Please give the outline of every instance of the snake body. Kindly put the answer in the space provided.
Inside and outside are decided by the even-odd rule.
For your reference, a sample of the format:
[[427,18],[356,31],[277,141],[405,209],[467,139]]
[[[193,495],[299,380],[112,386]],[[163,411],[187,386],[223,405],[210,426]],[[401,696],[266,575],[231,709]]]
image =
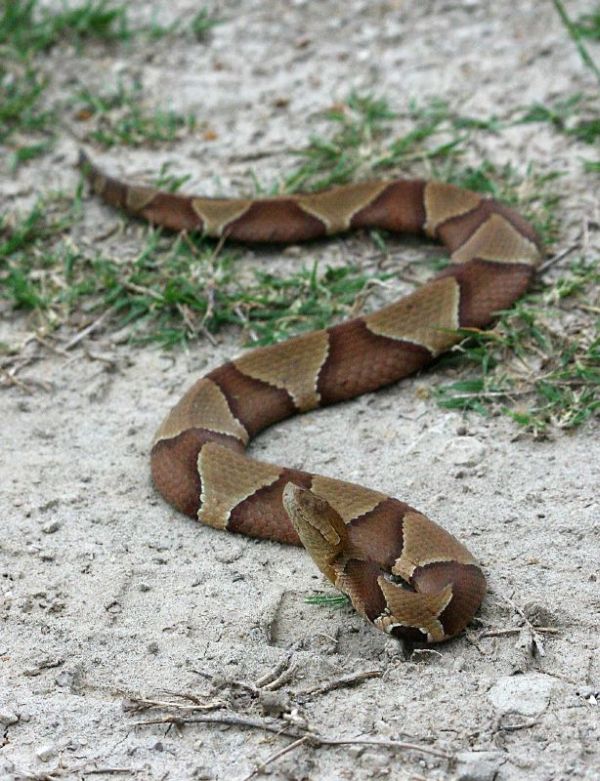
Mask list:
[[462,632],[477,610],[485,593],[485,579],[474,557],[453,536],[405,502],[351,483],[254,460],[245,454],[246,445],[263,429],[291,415],[356,397],[415,373],[462,339],[459,329],[486,327],[498,311],[508,308],[526,289],[541,258],[540,242],[531,226],[512,209],[471,191],[436,181],[408,180],[380,181],[346,185],[317,193],[259,199],[215,199],[167,193],[153,188],[130,185],[106,175],[83,155],[81,165],[95,192],[109,204],[176,231],[199,231],[208,236],[247,242],[300,242],[352,229],[373,228],[418,234],[440,241],[449,252],[450,264],[417,291],[376,312],[267,347],[255,349],[216,368],[195,383],[169,413],[156,433],[151,453],[152,478],[157,489],[175,508],[215,528],[305,546],[320,570],[351,600],[355,608],[379,629],[395,636],[430,642],[439,642]]

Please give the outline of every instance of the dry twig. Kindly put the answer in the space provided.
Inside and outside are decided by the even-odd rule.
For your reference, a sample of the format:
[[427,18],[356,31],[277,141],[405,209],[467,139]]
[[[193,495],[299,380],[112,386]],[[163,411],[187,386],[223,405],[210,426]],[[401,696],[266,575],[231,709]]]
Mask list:
[[351,686],[368,679],[381,677],[382,673],[380,670],[370,670],[345,675],[333,680],[322,683],[308,689],[297,692],[297,696],[304,696],[327,693],[336,689]]
[[303,738],[305,743],[314,747],[327,746],[361,745],[398,750],[410,750],[449,760],[454,756],[437,748],[409,742],[381,739],[353,738],[337,738],[324,735],[305,729],[290,725],[284,721],[272,718],[257,718],[224,712],[220,714],[197,715],[189,717],[180,717],[168,714],[160,718],[134,722],[133,726],[169,725],[182,726],[188,724],[221,724],[246,729],[256,729],[292,738],[296,740]]

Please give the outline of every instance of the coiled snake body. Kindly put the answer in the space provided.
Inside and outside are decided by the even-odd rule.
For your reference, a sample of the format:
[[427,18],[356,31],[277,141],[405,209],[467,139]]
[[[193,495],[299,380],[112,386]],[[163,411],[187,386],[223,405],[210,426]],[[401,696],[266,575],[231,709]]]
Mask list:
[[251,439],[264,428],[291,415],[359,396],[417,371],[462,339],[459,328],[482,328],[524,292],[542,255],[532,227],[510,208],[470,191],[436,181],[400,180],[352,184],[317,193],[261,199],[215,199],[171,194],[147,187],[129,185],[107,176],[82,154],[81,164],[96,193],[110,204],[161,226],[247,242],[297,242],[362,227],[427,235],[442,242],[450,254],[450,264],[419,290],[376,312],[267,347],[255,349],[215,369],[196,382],[170,412],[156,433],[151,454],[152,477],[158,490],[175,508],[214,527],[293,544],[303,544],[321,571],[351,600],[355,608],[377,627],[396,636],[437,643],[461,632],[479,607],[485,591],[485,579],[475,559],[453,536],[404,502],[354,484],[253,460],[243,452]]

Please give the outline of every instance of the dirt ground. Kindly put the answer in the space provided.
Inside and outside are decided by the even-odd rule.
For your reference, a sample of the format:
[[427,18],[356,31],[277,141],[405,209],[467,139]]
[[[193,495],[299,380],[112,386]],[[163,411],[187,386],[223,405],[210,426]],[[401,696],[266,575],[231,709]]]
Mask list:
[[[481,781],[600,779],[600,594],[599,432],[597,423],[535,442],[506,417],[486,418],[443,411],[423,391],[434,379],[427,374],[376,394],[281,424],[258,439],[252,453],[265,460],[348,479],[405,499],[456,533],[483,562],[490,591],[469,635],[431,650],[409,651],[366,624],[348,608],[337,610],[305,603],[305,596],[328,589],[303,551],[219,533],[174,513],[155,493],[149,481],[148,446],[155,427],[192,379],[240,351],[240,333],[233,329],[184,351],[131,347],[109,333],[86,341],[67,358],[47,352],[21,376],[45,384],[29,396],[16,386],[2,389],[0,420],[3,528],[0,544],[0,779],[241,779],[293,739],[234,724],[138,725],[172,711],[135,711],[133,699],[169,700],[190,693],[204,703],[221,702],[241,719],[285,719],[333,740],[406,741],[443,754],[373,745],[299,745],[264,770],[272,779],[473,779]],[[138,76],[154,103],[194,113],[215,131],[213,140],[187,139],[152,152],[117,148],[100,154],[111,170],[149,176],[167,159],[193,176],[191,188],[234,193],[247,186],[249,166],[274,182],[290,148],[302,147],[315,129],[315,114],[356,90],[377,90],[399,109],[411,98],[441,97],[467,114],[486,115],[584,90],[593,83],[550,3],[420,2],[237,0],[218,7],[222,20],[201,48],[184,38],[106,51],[98,47],[70,57],[53,50],[63,85],[76,78],[89,85],[108,83],[123,74]],[[494,162],[564,169],[560,248],[574,240],[584,214],[599,214],[598,194],[567,139],[526,124],[494,136],[484,154]],[[21,210],[47,188],[75,189],[77,142],[66,134],[54,150],[0,183],[3,208]],[[239,266],[286,269],[319,256],[334,263],[348,248],[359,257],[364,238],[303,247],[293,254],[247,251]],[[122,217],[89,197],[76,240],[92,241]],[[0,341],[18,345],[32,331],[29,319],[6,311],[0,326]],[[195,9],[195,3],[154,1],[142,11],[163,18]],[[534,652],[523,614],[536,624],[557,630],[541,634],[545,656]],[[109,246],[114,254],[143,229],[135,224]],[[341,676],[372,671],[373,676],[345,686]],[[260,678],[288,670],[271,690]],[[573,1],[568,5],[575,16],[589,4]],[[188,712],[189,717],[223,713],[220,709]],[[503,631],[479,638],[481,627]]]

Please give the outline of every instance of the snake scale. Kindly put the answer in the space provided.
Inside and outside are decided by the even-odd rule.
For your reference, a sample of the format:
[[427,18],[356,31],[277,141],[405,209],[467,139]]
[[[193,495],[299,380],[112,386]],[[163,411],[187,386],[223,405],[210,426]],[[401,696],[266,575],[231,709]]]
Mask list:
[[382,631],[414,641],[439,642],[462,632],[479,607],[486,589],[483,572],[469,551],[445,530],[406,503],[358,485],[252,459],[245,454],[246,445],[263,429],[292,415],[368,393],[420,370],[462,339],[460,328],[483,329],[499,310],[507,309],[525,291],[542,256],[539,241],[532,227],[513,210],[490,198],[443,182],[416,180],[375,181],[341,186],[321,192],[256,199],[217,199],[168,193],[149,187],[131,185],[109,176],[82,154],[80,164],[95,193],[110,205],[174,231],[197,231],[207,236],[245,242],[289,243],[319,238],[351,229],[378,228],[401,233],[421,234],[441,242],[450,254],[449,264],[417,291],[378,311],[266,347],[254,349],[199,378],[172,409],[156,433],[151,453],[152,478],[160,494],[180,511],[216,528],[292,544],[303,544],[326,577],[350,599],[356,610]]

